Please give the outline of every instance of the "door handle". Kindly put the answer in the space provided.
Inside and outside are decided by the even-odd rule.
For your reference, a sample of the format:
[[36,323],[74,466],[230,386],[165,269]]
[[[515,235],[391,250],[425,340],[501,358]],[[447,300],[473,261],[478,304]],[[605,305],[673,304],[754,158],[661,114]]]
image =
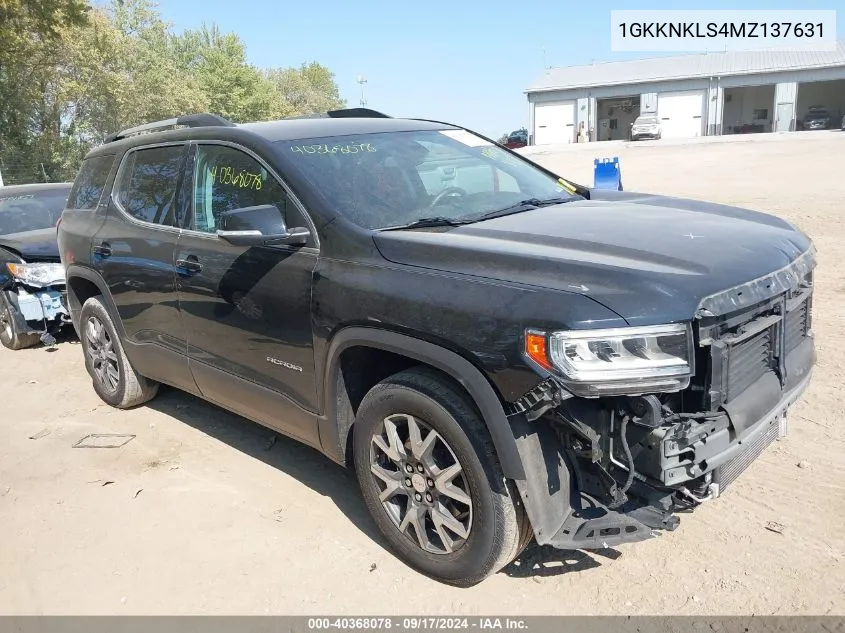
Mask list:
[[106,258],[112,255],[112,250],[110,246],[107,242],[103,242],[96,245],[92,249],[94,254],[104,258]]
[[189,273],[195,274],[201,272],[203,267],[199,262],[195,256],[188,256],[187,258],[181,259],[177,259],[176,262],[177,267],[180,268]]

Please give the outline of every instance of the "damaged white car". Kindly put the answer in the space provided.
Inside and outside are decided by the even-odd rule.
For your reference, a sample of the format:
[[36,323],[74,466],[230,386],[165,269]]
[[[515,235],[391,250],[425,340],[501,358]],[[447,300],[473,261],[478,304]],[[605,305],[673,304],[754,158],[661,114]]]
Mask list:
[[41,342],[50,345],[55,344],[55,333],[70,321],[65,301],[65,273],[59,257],[56,235],[56,227],[71,187],[69,183],[10,186],[0,188],[0,342],[7,348],[15,350],[33,346]]

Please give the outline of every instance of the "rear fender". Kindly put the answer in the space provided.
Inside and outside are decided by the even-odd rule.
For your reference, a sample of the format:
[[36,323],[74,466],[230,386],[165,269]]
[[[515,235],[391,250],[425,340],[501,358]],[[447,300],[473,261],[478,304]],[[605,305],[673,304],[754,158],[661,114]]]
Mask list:
[[84,279],[92,283],[97,287],[103,303],[116,329],[121,340],[125,342],[125,331],[110,290],[105,282],[97,272],[77,264],[72,264],[67,267],[66,273],[67,283],[67,299],[72,321],[78,336],[80,335],[79,318],[84,301],[77,296],[72,287],[72,279],[77,278]]

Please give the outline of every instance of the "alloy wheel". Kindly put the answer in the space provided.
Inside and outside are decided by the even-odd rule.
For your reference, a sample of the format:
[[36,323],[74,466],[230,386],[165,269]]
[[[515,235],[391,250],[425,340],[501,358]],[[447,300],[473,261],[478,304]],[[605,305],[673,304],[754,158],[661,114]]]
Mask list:
[[87,345],[86,350],[95,378],[101,386],[110,393],[116,392],[119,384],[119,374],[118,359],[114,349],[113,341],[101,320],[92,315],[87,321],[85,331]]
[[397,529],[424,551],[435,554],[451,554],[465,544],[472,528],[473,506],[468,484],[461,465],[452,449],[441,435],[422,421],[409,414],[394,414],[384,419],[380,429],[373,435],[370,447],[370,469],[379,492],[379,499]]

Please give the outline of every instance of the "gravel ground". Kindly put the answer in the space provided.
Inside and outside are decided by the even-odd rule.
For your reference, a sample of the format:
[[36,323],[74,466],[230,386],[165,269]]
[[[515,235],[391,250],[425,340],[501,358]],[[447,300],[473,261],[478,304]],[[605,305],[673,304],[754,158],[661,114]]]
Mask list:
[[[591,184],[593,157],[620,156],[625,189],[701,198],[774,213],[793,221],[813,237],[821,254],[813,316],[820,358],[811,388],[791,412],[789,436],[773,445],[719,500],[683,517],[679,530],[649,541],[598,552],[568,552],[532,547],[515,563],[475,588],[457,589],[438,584],[406,568],[387,551],[367,515],[353,477],[312,450],[282,437],[273,443],[270,432],[190,396],[167,389],[148,406],[124,413],[102,404],[90,387],[79,345],[68,336],[53,350],[0,351],[0,613],[27,614],[222,614],[845,614],[845,530],[842,519],[845,502],[845,446],[836,421],[843,413],[843,316],[845,309],[844,134],[822,132],[676,143],[610,143],[528,151],[534,159],[577,181]],[[137,436],[120,449],[73,449],[72,445],[88,433],[125,433]],[[781,525],[779,533],[766,528],[769,521]]]

